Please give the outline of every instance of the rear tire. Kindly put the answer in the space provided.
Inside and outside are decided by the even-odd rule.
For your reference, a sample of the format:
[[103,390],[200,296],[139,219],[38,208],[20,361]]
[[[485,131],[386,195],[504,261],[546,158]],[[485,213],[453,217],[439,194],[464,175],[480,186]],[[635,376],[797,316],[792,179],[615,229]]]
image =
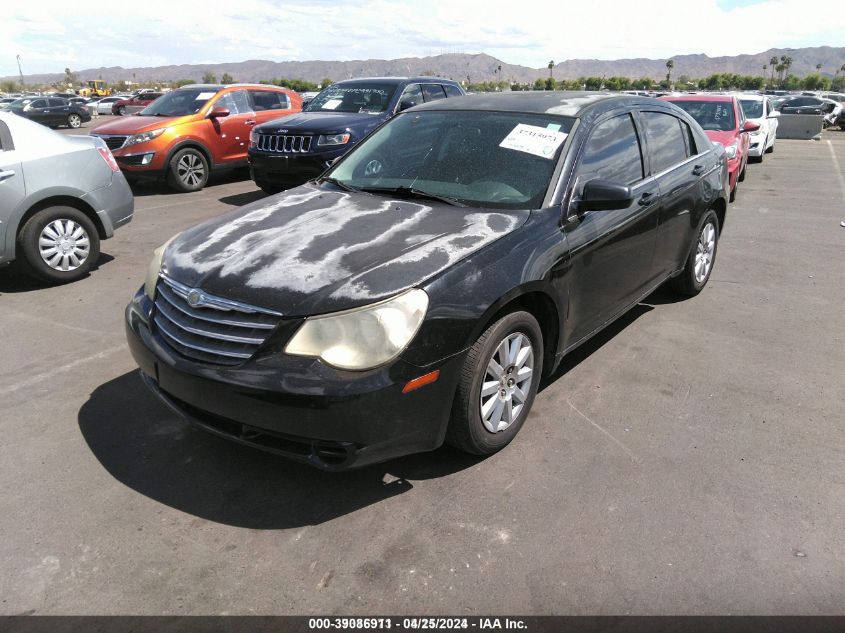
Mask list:
[[712,272],[715,261],[720,228],[718,218],[715,212],[711,208],[705,215],[701,222],[682,273],[670,280],[670,287],[678,294],[689,297],[697,295],[706,285]]
[[197,149],[189,147],[178,151],[172,156],[167,169],[167,182],[175,190],[181,192],[192,192],[202,190],[208,181],[209,169],[208,162],[203,153]]
[[126,112],[126,110],[124,106],[122,106],[117,109],[116,114],[119,116],[124,116]]
[[479,455],[492,454],[504,448],[516,435],[526,420],[535,397],[543,368],[543,338],[538,322],[529,312],[519,311],[508,314],[497,321],[484,332],[470,349],[463,366],[446,436],[447,443],[468,453]]
[[56,284],[72,282],[87,276],[91,268],[99,260],[100,250],[99,236],[96,227],[90,218],[76,208],[64,206],[55,206],[39,211],[26,222],[17,237],[17,250],[22,268],[30,275],[40,280]]
[[773,141],[771,146],[766,149],[765,152],[770,154],[774,152],[775,142]]
[[67,124],[69,128],[76,129],[82,126],[82,120],[79,114],[72,113],[68,116],[67,120]]

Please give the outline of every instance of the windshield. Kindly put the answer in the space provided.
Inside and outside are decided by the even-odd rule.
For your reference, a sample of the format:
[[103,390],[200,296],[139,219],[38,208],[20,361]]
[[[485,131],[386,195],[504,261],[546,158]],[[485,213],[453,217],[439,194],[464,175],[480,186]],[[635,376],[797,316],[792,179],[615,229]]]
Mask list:
[[179,89],[167,93],[158,98],[140,112],[139,115],[150,116],[184,116],[197,113],[218,92],[213,89]]
[[752,119],[755,118],[761,118],[763,115],[763,102],[756,100],[740,100],[741,105],[746,118]]
[[449,198],[459,204],[475,207],[511,209],[538,208],[542,203],[563,144],[575,120],[560,116],[482,111],[412,111],[397,116],[361,143],[326,175],[340,185],[375,193]]
[[351,85],[333,85],[320,93],[306,106],[305,111],[312,112],[379,113],[386,110],[396,90],[396,85],[375,83],[371,84],[358,84]]
[[727,101],[673,101],[674,104],[688,112],[699,124],[706,131],[731,131],[736,129],[733,108],[731,102]]
[[7,104],[7,109],[14,111],[22,111],[25,106],[35,100],[32,98],[21,98],[13,101]]

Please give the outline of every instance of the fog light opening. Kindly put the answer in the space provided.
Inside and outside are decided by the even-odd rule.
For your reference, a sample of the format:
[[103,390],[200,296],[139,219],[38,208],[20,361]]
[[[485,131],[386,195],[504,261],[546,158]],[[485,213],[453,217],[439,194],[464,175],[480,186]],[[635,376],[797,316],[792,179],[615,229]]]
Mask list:
[[141,165],[149,165],[152,160],[154,156],[154,153],[147,153],[149,154],[144,154],[141,160]]
[[439,369],[407,382],[403,388],[402,393],[406,394],[436,381],[439,377]]

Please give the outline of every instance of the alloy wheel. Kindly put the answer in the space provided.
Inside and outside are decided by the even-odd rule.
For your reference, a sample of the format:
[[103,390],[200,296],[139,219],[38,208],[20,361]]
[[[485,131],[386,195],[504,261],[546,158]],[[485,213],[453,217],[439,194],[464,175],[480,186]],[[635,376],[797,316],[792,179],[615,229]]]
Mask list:
[[65,272],[76,270],[86,261],[90,253],[90,242],[88,234],[81,225],[70,219],[56,219],[45,226],[39,237],[39,251],[42,259],[52,269]]
[[81,118],[75,114],[71,114],[68,118],[68,125],[72,128],[76,128],[80,127],[81,123]]
[[504,431],[518,419],[523,410],[529,394],[534,372],[534,353],[530,338],[521,332],[511,334],[500,342],[488,363],[480,394],[480,406],[481,418],[485,428],[492,433]]
[[712,222],[708,222],[703,228],[698,241],[696,250],[694,272],[696,282],[700,284],[706,280],[710,272],[712,265],[715,252],[716,240],[716,229]]
[[190,187],[196,187],[204,180],[205,174],[205,167],[200,157],[192,153],[187,153],[180,158],[177,164],[177,175],[181,182]]

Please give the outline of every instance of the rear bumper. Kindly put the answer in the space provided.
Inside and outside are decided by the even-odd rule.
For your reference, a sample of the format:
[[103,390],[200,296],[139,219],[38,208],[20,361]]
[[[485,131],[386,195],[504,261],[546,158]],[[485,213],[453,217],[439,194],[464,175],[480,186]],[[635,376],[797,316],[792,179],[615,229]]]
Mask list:
[[[231,440],[329,470],[345,470],[416,452],[433,450],[442,444],[464,355],[459,353],[425,369],[399,360],[386,367],[364,372],[344,372],[327,366],[318,360],[287,356],[278,351],[259,352],[251,359],[237,367],[221,367],[192,361],[173,351],[148,325],[152,304],[141,290],[126,309],[126,332],[130,350],[141,370],[145,383],[174,411],[195,426]],[[401,392],[406,381],[440,368],[438,381],[405,395]]]
[[83,197],[95,210],[103,228],[106,238],[112,237],[114,230],[132,221],[134,209],[134,198],[131,190],[124,176],[120,171],[113,174],[111,184],[88,193]]

